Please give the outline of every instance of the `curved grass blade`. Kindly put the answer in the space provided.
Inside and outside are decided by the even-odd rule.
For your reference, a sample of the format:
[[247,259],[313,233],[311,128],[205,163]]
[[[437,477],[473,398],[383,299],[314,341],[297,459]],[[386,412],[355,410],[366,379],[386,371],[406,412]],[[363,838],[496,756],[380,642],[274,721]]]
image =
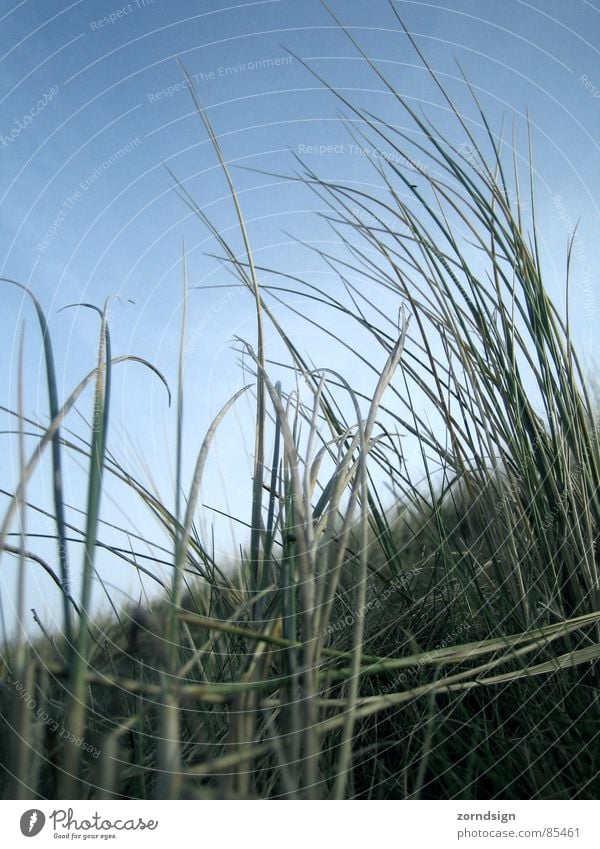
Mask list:
[[[72,639],[72,625],[69,598],[71,594],[69,561],[66,540],[66,531],[62,476],[61,445],[60,431],[57,427],[52,439],[53,491],[61,585],[63,600],[63,622],[66,641],[70,644]],[[48,324],[43,309],[34,294],[24,285],[12,279],[2,277],[0,280],[18,287],[30,297],[34,305],[41,331],[44,349],[50,420],[54,421],[59,415],[59,406],[53,350]]]

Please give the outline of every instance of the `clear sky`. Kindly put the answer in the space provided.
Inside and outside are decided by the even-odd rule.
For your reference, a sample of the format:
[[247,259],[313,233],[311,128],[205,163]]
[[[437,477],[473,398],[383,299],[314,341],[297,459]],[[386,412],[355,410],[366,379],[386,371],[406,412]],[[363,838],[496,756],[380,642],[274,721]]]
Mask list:
[[[55,344],[60,393],[64,399],[81,376],[94,365],[99,322],[92,313],[58,310],[68,304],[85,301],[101,305],[112,293],[121,296],[110,309],[114,352],[148,357],[174,385],[181,309],[181,252],[184,239],[188,254],[190,286],[222,286],[233,281],[210,255],[216,245],[174,191],[170,169],[238,249],[241,245],[227,188],[176,61],[178,56],[192,74],[229,163],[283,173],[293,171],[292,151],[323,176],[361,182],[370,176],[338,119],[339,105],[294,57],[300,57],[352,99],[402,127],[407,121],[318,0],[264,0],[223,4],[209,0],[55,0],[0,0],[0,274],[29,285],[47,310]],[[460,104],[474,117],[454,60],[461,63],[496,128],[516,121],[517,136],[525,153],[524,115],[528,111],[533,129],[539,223],[549,290],[563,300],[565,252],[570,230],[582,219],[573,264],[571,305],[574,333],[583,361],[592,366],[600,320],[598,276],[600,92],[600,7],[597,0],[439,0],[397,0],[396,9]],[[191,462],[212,415],[244,380],[231,338],[254,340],[254,313],[249,293],[217,288],[190,293],[187,362],[186,442]],[[287,182],[232,166],[257,261],[323,282],[324,269],[290,241],[290,234],[318,245],[332,238],[310,213],[318,203],[311,193]],[[174,414],[158,381],[138,366],[127,366],[116,376],[113,425],[109,447],[138,470],[142,456],[165,499],[171,498]],[[442,127],[448,116],[385,0],[331,0],[331,7],[403,94]],[[4,286],[0,316],[2,405],[15,407],[18,341],[25,322],[26,413],[42,420],[46,414],[40,342],[33,311],[16,290]],[[224,430],[203,496],[206,503],[232,509],[248,522],[251,458],[245,440],[250,397]],[[319,364],[344,368],[343,357],[327,350],[311,329],[289,314],[285,320],[296,341]],[[58,605],[48,582],[32,565],[30,576],[31,605],[50,623]],[[11,489],[16,462],[15,441],[5,434],[0,466],[1,487]],[[0,581],[6,618],[10,621],[15,565],[4,556]],[[83,508],[82,472],[70,464],[66,481],[73,507]],[[29,499],[47,507],[50,486],[45,466],[30,487]],[[135,583],[125,568],[107,566],[105,580],[135,594]],[[117,494],[105,501],[103,518],[124,522]],[[127,501],[129,521],[150,537],[146,518]],[[33,542],[31,547],[53,560],[51,549]],[[79,407],[88,416],[92,397],[86,395]],[[221,551],[230,549],[230,536],[216,540]],[[73,563],[76,572],[81,552],[74,548]]]

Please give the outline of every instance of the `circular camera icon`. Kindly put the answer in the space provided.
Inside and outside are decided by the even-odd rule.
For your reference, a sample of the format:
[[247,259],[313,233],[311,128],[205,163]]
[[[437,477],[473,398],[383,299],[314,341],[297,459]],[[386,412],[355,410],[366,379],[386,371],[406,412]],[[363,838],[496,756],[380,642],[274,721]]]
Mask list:
[[45,825],[45,815],[40,809],[31,809],[24,812],[20,819],[20,828],[23,835],[27,837],[33,837],[39,834]]

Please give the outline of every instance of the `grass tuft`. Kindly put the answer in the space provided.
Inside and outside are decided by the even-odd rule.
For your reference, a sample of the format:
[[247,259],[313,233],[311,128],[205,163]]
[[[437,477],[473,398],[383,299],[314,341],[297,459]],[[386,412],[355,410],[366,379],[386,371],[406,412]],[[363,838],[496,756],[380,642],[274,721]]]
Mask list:
[[[6,645],[0,696],[3,795],[75,798],[597,798],[599,787],[596,749],[600,644],[600,420],[572,341],[569,318],[548,298],[538,248],[531,141],[525,178],[481,107],[467,79],[475,122],[460,112],[410,33],[403,28],[454,122],[442,132],[409,104],[338,20],[368,72],[393,96],[398,115],[393,124],[354,104],[302,62],[351,116],[350,136],[378,153],[370,159],[375,189],[366,190],[322,178],[297,158],[295,179],[321,200],[323,226],[332,229],[333,248],[306,248],[337,278],[335,287],[317,287],[310,279],[256,265],[226,157],[186,68],[180,66],[228,186],[243,239],[243,257],[239,258],[180,182],[176,187],[253,299],[257,322],[256,346],[237,340],[254,371],[256,406],[249,540],[234,569],[206,549],[195,528],[201,482],[214,436],[246,385],[216,415],[198,451],[187,496],[183,498],[184,342],[189,296],[185,247],[181,343],[178,366],[175,441],[176,489],[173,509],[118,461],[107,446],[111,371],[119,362],[138,361],[167,383],[153,365],[134,357],[112,357],[106,305],[101,315],[97,364],[61,405],[58,399],[50,334],[43,310],[31,292],[44,343],[50,419],[27,460],[24,439],[35,435],[37,423],[24,417],[20,375],[14,435],[20,448],[20,479],[0,527],[0,550],[20,560],[19,612],[24,606],[26,561],[44,569],[63,594],[63,629],[28,645]],[[95,621],[89,615],[98,550],[156,581],[162,595]],[[44,508],[27,500],[27,486],[45,448],[52,444],[55,538],[60,551],[58,573],[31,549]],[[102,493],[115,484],[127,486],[167,536],[169,545],[153,544],[132,528],[111,525],[102,518]],[[347,358],[343,372],[312,365],[284,327],[282,304],[319,329]],[[88,501],[83,513],[64,503],[61,464],[83,458],[88,461]],[[65,419],[90,383],[95,394],[88,438],[68,430]],[[80,598],[72,597],[67,546],[83,550]],[[267,323],[280,338],[287,356],[277,370],[264,346]],[[371,392],[354,386],[357,368],[372,378]],[[18,546],[9,542],[16,519]]]

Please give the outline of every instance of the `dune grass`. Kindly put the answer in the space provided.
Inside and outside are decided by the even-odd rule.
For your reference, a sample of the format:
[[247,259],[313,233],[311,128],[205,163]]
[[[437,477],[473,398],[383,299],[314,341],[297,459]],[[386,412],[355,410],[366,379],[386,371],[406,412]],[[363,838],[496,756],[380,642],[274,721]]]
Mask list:
[[[181,350],[176,395],[176,491],[172,507],[121,465],[109,450],[110,370],[126,358],[112,358],[106,310],[102,310],[98,362],[61,407],[57,395],[50,329],[32,293],[45,347],[50,423],[23,469],[0,531],[2,550],[20,558],[20,569],[44,568],[63,593],[63,631],[28,645],[9,643],[3,649],[1,793],[6,797],[123,798],[594,798],[599,790],[597,752],[599,633],[600,423],[571,339],[568,315],[563,317],[544,289],[535,215],[533,164],[530,160],[525,198],[516,156],[509,158],[471,90],[482,137],[476,135],[408,35],[455,120],[458,143],[452,143],[411,107],[347,32],[348,38],[416,132],[404,133],[332,91],[348,114],[351,137],[379,154],[370,159],[378,193],[323,179],[299,161],[295,178],[320,197],[338,249],[317,254],[338,277],[334,293],[284,271],[260,268],[254,261],[233,177],[189,75],[187,81],[227,182],[243,236],[245,256],[239,258],[181,183],[176,188],[214,237],[222,258],[255,300],[257,347],[239,340],[255,371],[255,386],[244,386],[219,412],[198,450],[189,491],[182,494],[185,320],[188,291],[185,269]],[[195,530],[200,482],[214,435],[240,395],[253,389],[257,401],[250,541],[235,571],[216,561]],[[88,615],[95,553],[101,546],[101,494],[114,478],[130,487],[171,538],[172,549],[156,548],[156,564],[173,570],[168,586],[134,549],[107,546],[112,556],[155,577],[163,594],[148,608],[131,609],[94,623]],[[330,341],[348,350],[347,373],[312,367],[287,333],[276,309],[290,292],[320,306],[319,326],[334,328],[336,315],[372,341],[368,356],[330,328]],[[59,573],[28,548],[35,505],[28,500],[27,482],[44,449],[51,444]],[[74,452],[89,462],[87,518],[82,528],[68,526],[60,466]],[[95,386],[89,443],[82,445],[63,426],[71,409],[89,382]],[[270,321],[288,350],[288,387],[272,378],[263,328]],[[351,356],[373,374],[373,391],[367,398],[352,383]],[[72,598],[69,574],[77,546],[83,551],[81,598]],[[422,478],[416,481],[403,456],[407,445],[421,457]],[[382,309],[377,290],[397,304],[397,318]],[[16,435],[32,427],[18,403]],[[9,537],[20,516],[19,546]]]

